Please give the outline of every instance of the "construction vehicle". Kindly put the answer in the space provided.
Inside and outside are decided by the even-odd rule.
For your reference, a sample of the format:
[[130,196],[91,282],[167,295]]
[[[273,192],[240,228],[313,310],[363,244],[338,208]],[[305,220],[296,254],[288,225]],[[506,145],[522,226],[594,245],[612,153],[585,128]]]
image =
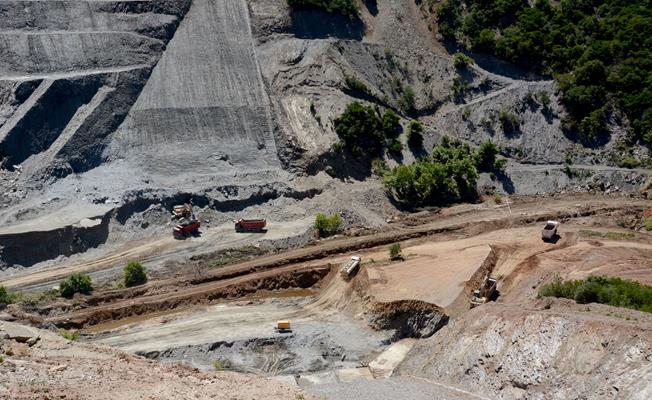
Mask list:
[[291,322],[288,320],[278,320],[276,324],[276,330],[281,333],[286,332],[291,332]]
[[175,205],[173,208],[173,218],[179,219],[183,218],[187,218],[191,216],[193,212],[193,208],[191,204],[185,203],[182,205]]
[[497,279],[487,276],[486,276],[482,284],[479,289],[475,290],[471,299],[471,307],[487,303],[491,299],[494,294],[496,290],[497,284]]
[[195,219],[185,219],[182,221],[173,228],[173,234],[174,238],[178,239],[182,239],[198,231],[200,224],[199,220]]
[[173,206],[173,214],[172,219],[176,224],[173,229],[173,235],[175,239],[182,239],[198,231],[201,222],[194,216],[192,205],[187,203],[180,205]]
[[238,221],[234,220],[235,226],[235,232],[263,232],[266,225],[266,219],[249,219],[249,220],[240,218]]
[[548,220],[546,224],[542,231],[542,240],[545,241],[552,241],[558,234],[559,221],[552,221]]
[[340,268],[340,274],[343,279],[347,280],[354,276],[357,273],[361,260],[360,256],[353,256]]

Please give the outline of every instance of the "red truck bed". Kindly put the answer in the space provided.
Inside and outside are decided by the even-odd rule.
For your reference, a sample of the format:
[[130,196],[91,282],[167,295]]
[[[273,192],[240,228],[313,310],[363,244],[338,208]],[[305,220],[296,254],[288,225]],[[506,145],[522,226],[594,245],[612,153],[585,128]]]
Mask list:
[[186,225],[180,225],[182,224],[176,225],[173,229],[173,235],[176,237],[184,237],[192,233],[197,230],[200,226],[200,222],[199,221],[195,221],[191,223]]
[[266,224],[266,219],[240,219],[235,222],[235,228],[236,232],[247,231],[261,231],[265,228]]

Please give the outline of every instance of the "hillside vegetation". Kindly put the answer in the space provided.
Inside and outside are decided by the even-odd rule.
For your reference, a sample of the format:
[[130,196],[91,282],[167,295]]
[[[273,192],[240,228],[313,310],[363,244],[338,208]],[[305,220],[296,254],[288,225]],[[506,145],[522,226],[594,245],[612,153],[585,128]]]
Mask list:
[[442,142],[434,147],[431,155],[420,158],[414,163],[407,165],[399,165],[384,174],[383,181],[386,191],[398,202],[410,207],[415,207],[433,205],[445,205],[457,202],[474,200],[477,196],[476,185],[478,177],[478,171],[496,172],[501,173],[504,166],[504,159],[496,159],[498,148],[490,141],[483,143],[476,151],[472,151],[469,145],[458,140],[450,141],[447,137],[443,137]]
[[563,281],[558,277],[552,282],[542,287],[539,291],[539,297],[558,297],[572,299],[579,303],[584,304],[594,302],[629,308],[648,312],[652,312],[652,287],[634,281],[611,277],[601,276],[592,276],[584,280],[577,280]]
[[547,0],[528,1],[524,0],[445,0],[437,10],[439,30],[444,37],[474,51],[488,53],[538,73],[555,76],[562,90],[562,100],[571,117],[565,121],[567,127],[578,131],[584,140],[600,139],[607,131],[607,119],[617,111],[623,111],[631,123],[630,141],[642,141],[652,145],[652,8],[647,0],[562,0],[553,4]]

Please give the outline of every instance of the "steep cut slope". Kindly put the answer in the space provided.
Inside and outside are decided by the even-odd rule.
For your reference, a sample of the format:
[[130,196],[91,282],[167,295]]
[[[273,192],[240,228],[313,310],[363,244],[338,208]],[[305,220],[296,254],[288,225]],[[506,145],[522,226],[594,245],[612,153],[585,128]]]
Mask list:
[[269,120],[269,109],[260,78],[249,27],[246,3],[240,0],[219,1],[198,0],[193,2],[191,8],[123,125],[113,141],[113,153],[118,157],[132,160],[147,173],[169,184],[183,184],[183,179],[173,180],[178,175],[188,174],[197,177],[207,174],[221,176],[222,185],[236,174],[279,168],[274,138]]
[[560,306],[555,306],[550,310],[525,310],[497,305],[486,305],[475,309],[453,321],[434,336],[416,344],[400,368],[400,375],[416,376],[462,386],[470,390],[487,396],[506,399],[521,398],[574,398],[578,396],[593,399],[627,398],[643,400],[652,397],[652,333],[649,316],[641,312],[625,313],[636,322],[578,312],[579,306],[574,306],[575,313],[568,313],[569,309],[556,311]]

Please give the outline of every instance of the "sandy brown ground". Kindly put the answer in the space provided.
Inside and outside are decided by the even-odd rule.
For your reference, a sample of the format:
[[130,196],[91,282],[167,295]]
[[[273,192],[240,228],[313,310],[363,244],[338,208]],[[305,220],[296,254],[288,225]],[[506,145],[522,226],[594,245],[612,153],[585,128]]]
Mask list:
[[[73,400],[120,399],[240,399],[244,400],[259,399],[281,400],[305,398],[312,398],[295,387],[290,387],[258,376],[226,372],[203,372],[181,364],[159,363],[107,347],[71,342],[47,331],[32,330],[34,336],[39,338],[33,346],[10,339],[0,339],[2,362],[0,364],[0,399],[12,400],[61,399]],[[0,321],[0,338],[4,329],[15,329],[15,324]]]
[[367,265],[370,287],[370,294],[379,302],[389,302],[401,300],[420,300],[437,305],[445,309],[453,304],[458,297],[465,292],[466,284],[488,259],[493,251],[489,245],[465,246],[464,240],[451,242],[429,243],[406,248],[407,260],[381,266]]

